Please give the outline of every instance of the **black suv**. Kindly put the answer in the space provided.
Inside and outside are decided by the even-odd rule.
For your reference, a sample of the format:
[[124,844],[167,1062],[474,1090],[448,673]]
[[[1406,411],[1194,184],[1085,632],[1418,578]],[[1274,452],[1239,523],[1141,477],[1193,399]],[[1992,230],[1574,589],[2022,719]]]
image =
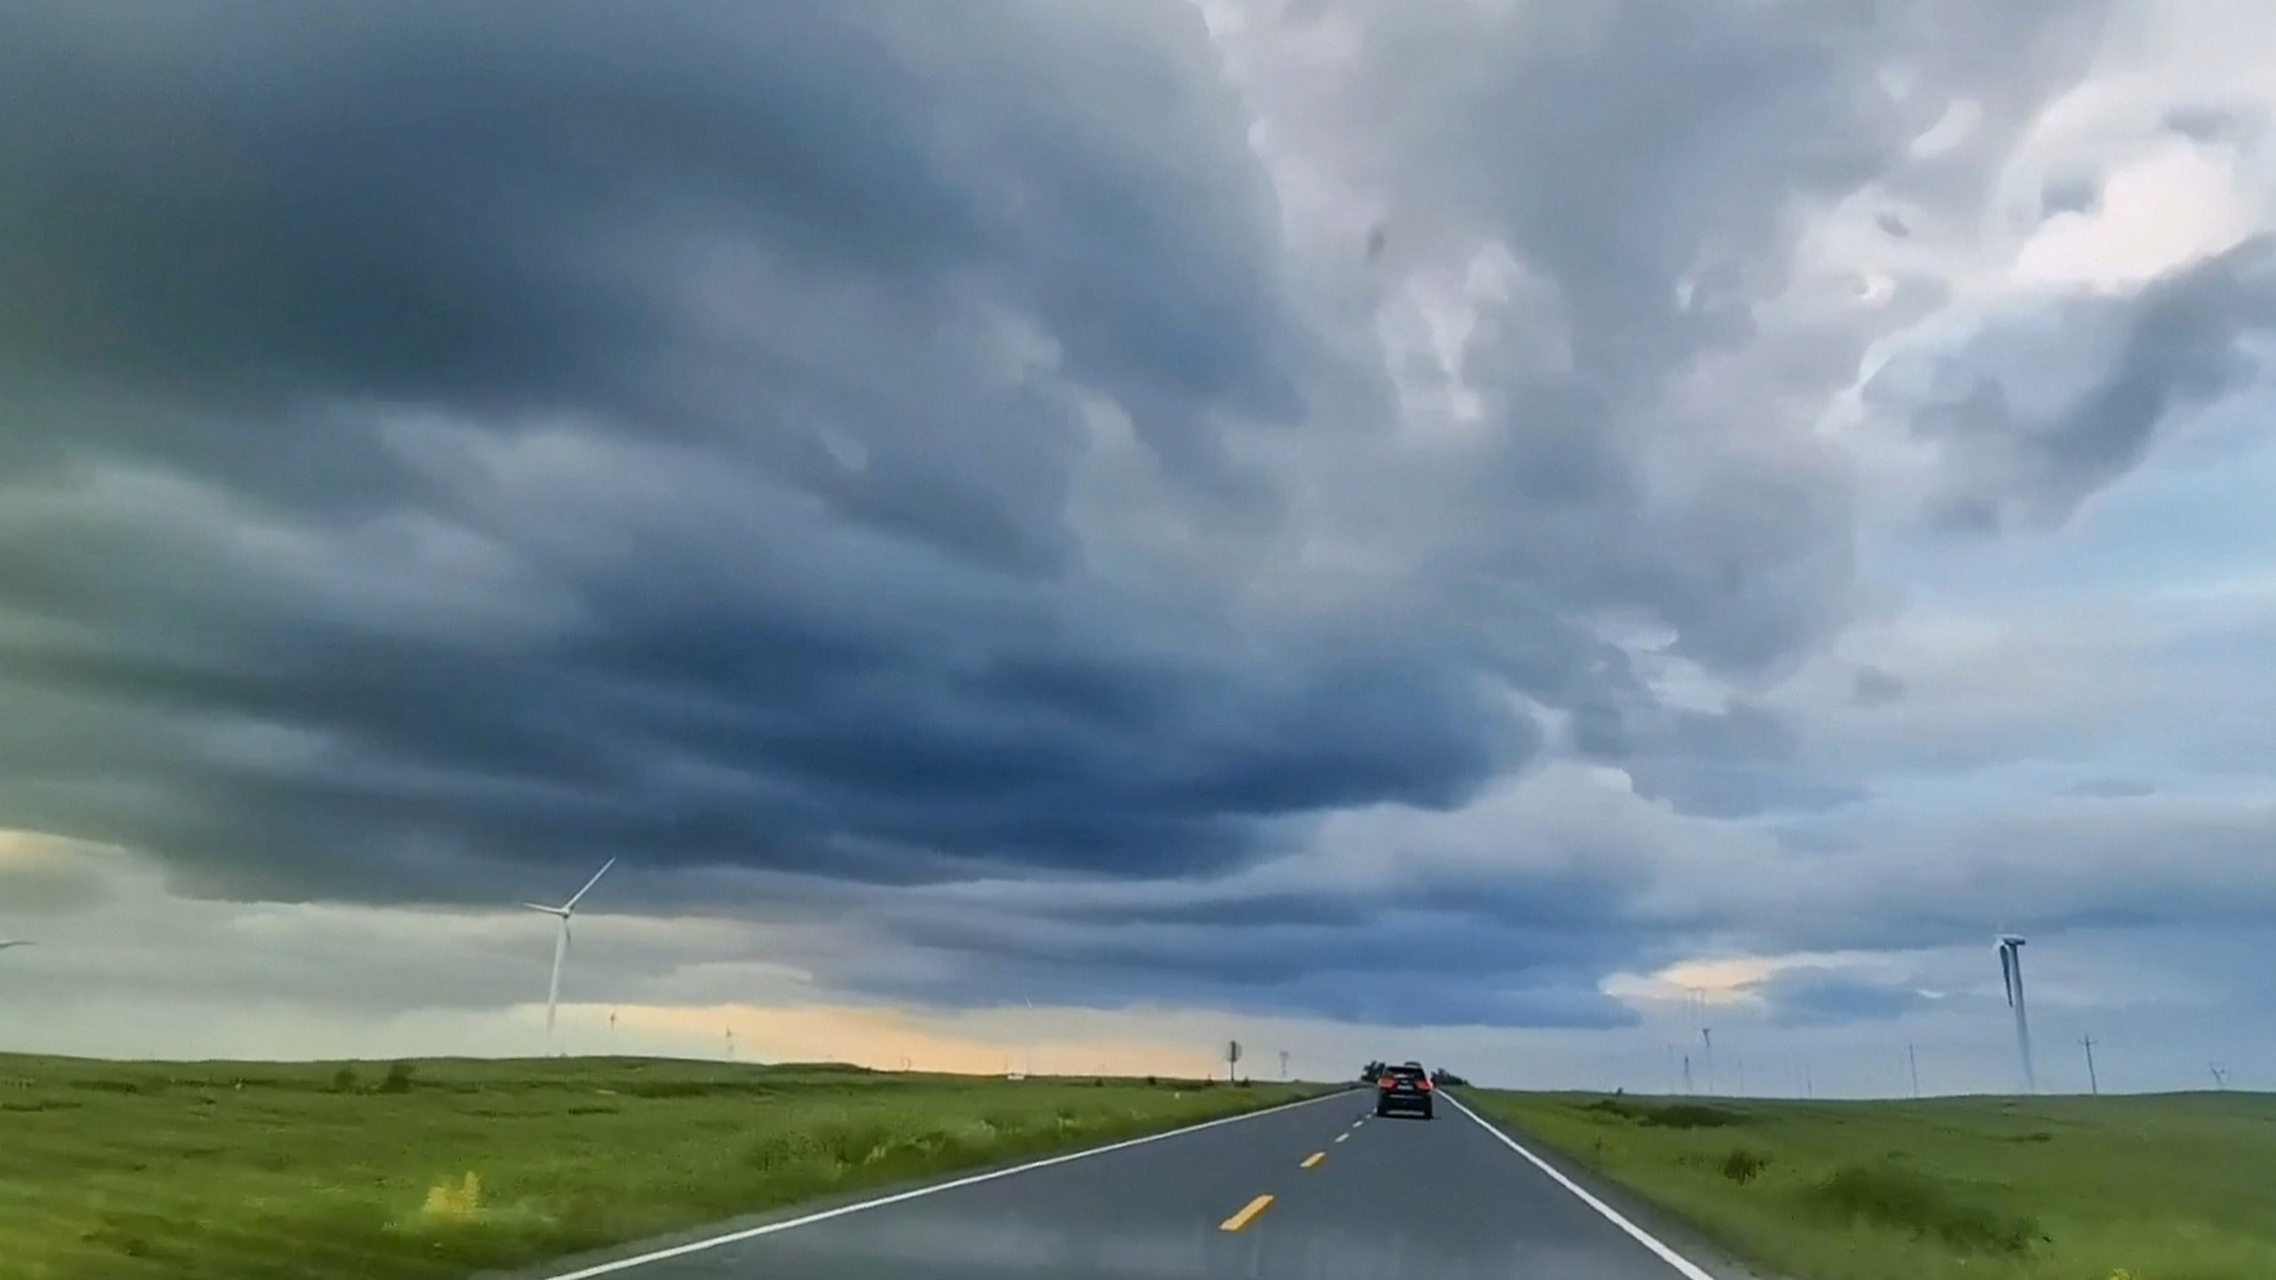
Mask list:
[[1385,1068],[1377,1078],[1377,1096],[1375,1114],[1379,1117],[1386,1117],[1396,1112],[1418,1114],[1425,1119],[1433,1119],[1434,1086],[1428,1074],[1419,1063],[1411,1063]]

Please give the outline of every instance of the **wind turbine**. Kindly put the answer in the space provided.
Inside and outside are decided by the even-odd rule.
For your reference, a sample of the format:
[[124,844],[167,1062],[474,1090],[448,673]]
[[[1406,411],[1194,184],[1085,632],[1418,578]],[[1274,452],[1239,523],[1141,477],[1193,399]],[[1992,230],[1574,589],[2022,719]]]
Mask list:
[[2027,1092],[2036,1093],[2035,1070],[2033,1064],[2019,951],[2026,941],[2018,935],[2001,934],[1997,942],[2007,1000],[2013,1011],[2021,1063]]
[[613,865],[616,859],[612,857],[582,888],[565,903],[557,907],[525,902],[524,907],[555,916],[559,922],[550,979],[546,1019],[547,1042],[550,1046],[555,1028],[561,973],[570,938],[570,921],[577,904]]

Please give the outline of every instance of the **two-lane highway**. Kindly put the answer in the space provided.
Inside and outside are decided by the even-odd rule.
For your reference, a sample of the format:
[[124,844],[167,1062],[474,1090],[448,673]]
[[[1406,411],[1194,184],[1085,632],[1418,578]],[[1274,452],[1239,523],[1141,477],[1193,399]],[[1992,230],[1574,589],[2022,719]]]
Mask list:
[[560,1280],[1057,1280],[1244,1277],[1254,1280],[1709,1280],[1708,1275],[1547,1169],[1450,1099],[1442,1099],[1436,1121],[1372,1117],[1370,1096],[1355,1091],[1012,1171],[947,1184],[650,1255],[605,1262],[557,1275]]

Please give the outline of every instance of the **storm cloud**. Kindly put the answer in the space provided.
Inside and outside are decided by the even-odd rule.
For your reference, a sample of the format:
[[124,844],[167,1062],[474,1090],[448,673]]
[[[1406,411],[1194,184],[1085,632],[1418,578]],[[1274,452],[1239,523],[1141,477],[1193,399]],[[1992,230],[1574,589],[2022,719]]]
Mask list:
[[[1906,731],[1942,704],[1919,671],[1835,652],[1876,608],[1859,535],[1874,482],[1825,415],[1853,392],[1934,446],[1937,511],[2006,534],[2048,527],[2141,464],[2170,414],[2249,385],[2240,343],[2270,318],[2261,241],[2181,267],[2128,295],[2065,301],[2054,329],[2107,356],[2051,414],[2026,413],[1977,366],[2001,346],[1875,364],[1884,342],[1945,302],[1950,283],[1906,258],[1869,305],[1837,243],[1926,256],[1996,192],[2017,139],[2088,70],[2104,4],[1803,1],[1776,6],[1063,3],[452,3],[32,0],[0,28],[0,700],[0,826],[122,846],[156,862],[176,892],[232,901],[455,907],[535,896],[620,856],[623,900],[646,912],[825,918],[845,932],[797,962],[839,989],[939,1003],[1152,1001],[1396,1023],[1625,1027],[1636,1017],[1601,982],[1715,936],[1777,941],[1754,822],[1858,823],[1883,782],[1776,689],[1816,663],[1843,673],[1827,704]],[[1624,809],[1598,830],[1513,800],[1510,822],[1463,824],[1535,779],[1618,772]],[[1671,906],[1669,885],[1737,881]]]

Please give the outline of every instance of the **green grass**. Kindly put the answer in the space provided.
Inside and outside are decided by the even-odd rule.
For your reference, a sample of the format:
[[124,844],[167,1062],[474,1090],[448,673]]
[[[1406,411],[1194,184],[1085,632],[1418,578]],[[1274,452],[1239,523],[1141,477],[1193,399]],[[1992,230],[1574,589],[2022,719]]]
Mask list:
[[2269,1280],[2276,1275],[2276,1096],[2232,1093],[2107,1098],[1973,1099],[1863,1103],[1664,1100],[1465,1091],[1479,1110],[1678,1217],[1766,1274],[1806,1280],[2179,1280]]
[[1287,1101],[1306,1092],[1300,1087],[1094,1080],[1003,1080],[621,1059],[385,1064],[116,1063],[0,1056],[0,1275],[9,1280],[395,1280],[516,1267],[825,1195],[1103,1142]]

